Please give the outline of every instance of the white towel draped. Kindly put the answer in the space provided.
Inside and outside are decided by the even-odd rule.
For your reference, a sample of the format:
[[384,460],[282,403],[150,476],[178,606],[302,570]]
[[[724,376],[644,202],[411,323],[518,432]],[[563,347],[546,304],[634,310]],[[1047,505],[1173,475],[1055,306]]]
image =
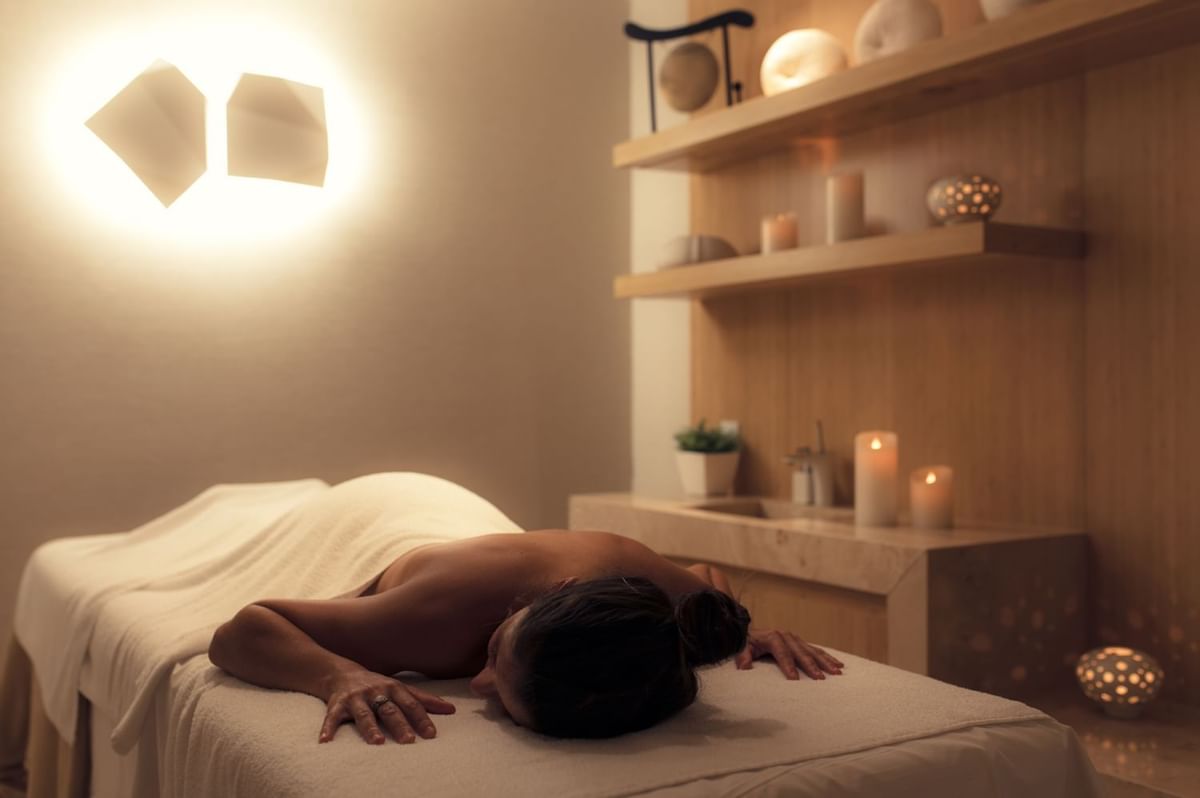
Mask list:
[[56,540],[37,550],[23,574],[15,621],[16,636],[30,656],[41,684],[48,715],[65,740],[73,740],[80,672],[86,657],[90,657],[93,690],[119,721],[113,736],[114,749],[124,754],[136,744],[156,688],[178,663],[206,651],[214,629],[248,603],[266,598],[329,598],[362,589],[398,556],[421,545],[493,532],[520,532],[520,528],[489,503],[464,488],[436,477],[418,474],[376,474],[331,487],[315,479],[284,483],[214,487],[190,502],[131,533]]

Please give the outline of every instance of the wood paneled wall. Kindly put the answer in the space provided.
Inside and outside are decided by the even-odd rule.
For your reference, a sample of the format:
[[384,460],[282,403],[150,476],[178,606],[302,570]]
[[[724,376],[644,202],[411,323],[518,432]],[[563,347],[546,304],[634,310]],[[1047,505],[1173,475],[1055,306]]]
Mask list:
[[[692,231],[724,236],[743,252],[756,251],[761,216],[786,209],[799,213],[801,245],[823,241],[825,174],[849,168],[865,172],[867,225],[872,233],[908,231],[929,225],[923,190],[936,177],[968,170],[998,178],[1006,192],[997,220],[1086,229],[1092,246],[1086,263],[1020,262],[848,279],[692,303],[694,416],[740,419],[748,445],[738,484],[741,492],[788,496],[791,476],[781,457],[797,445],[813,443],[813,422],[823,419],[829,446],[840,458],[839,499],[848,502],[853,433],[872,426],[900,432],[902,472],[932,462],[955,466],[959,517],[984,522],[1084,527],[1092,533],[1094,552],[1093,641],[1131,641],[1163,658],[1173,696],[1200,703],[1200,581],[1189,578],[1200,562],[1200,459],[1189,465],[1187,448],[1200,445],[1200,314],[1188,311],[1200,301],[1200,225],[1186,220],[1200,195],[1200,156],[1191,150],[1200,139],[1200,48],[1193,47],[1063,81],[1054,82],[834,140],[808,144],[692,177]],[[734,33],[734,71],[754,97],[761,56],[776,37],[792,27],[824,27],[850,47],[855,25],[871,1],[752,0],[757,27]],[[981,22],[976,0],[941,0],[947,33]],[[723,9],[717,0],[691,0],[695,18]]]
[[1090,253],[1087,263],[1086,326],[1086,524],[1093,540],[1093,630],[1098,642],[1127,641],[1157,654],[1167,672],[1166,691],[1200,705],[1200,217],[1200,46],[1088,74],[1086,86],[1085,197]]

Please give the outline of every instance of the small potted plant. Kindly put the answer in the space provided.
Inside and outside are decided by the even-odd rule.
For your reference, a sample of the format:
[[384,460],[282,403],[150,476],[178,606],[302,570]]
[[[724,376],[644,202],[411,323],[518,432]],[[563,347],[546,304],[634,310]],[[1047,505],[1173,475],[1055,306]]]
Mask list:
[[740,443],[738,432],[720,427],[707,427],[703,418],[696,426],[683,429],[674,436],[678,445],[677,460],[685,494],[704,496],[726,495],[731,493],[738,462]]

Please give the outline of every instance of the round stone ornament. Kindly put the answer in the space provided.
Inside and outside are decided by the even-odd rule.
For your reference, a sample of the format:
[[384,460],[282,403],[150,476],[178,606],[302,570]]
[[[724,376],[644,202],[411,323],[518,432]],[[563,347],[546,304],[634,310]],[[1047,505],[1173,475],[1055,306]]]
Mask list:
[[719,65],[716,57],[708,47],[697,42],[686,42],[673,49],[664,60],[659,75],[659,84],[667,102],[673,109],[684,112],[691,112],[704,106],[713,95],[719,80]]

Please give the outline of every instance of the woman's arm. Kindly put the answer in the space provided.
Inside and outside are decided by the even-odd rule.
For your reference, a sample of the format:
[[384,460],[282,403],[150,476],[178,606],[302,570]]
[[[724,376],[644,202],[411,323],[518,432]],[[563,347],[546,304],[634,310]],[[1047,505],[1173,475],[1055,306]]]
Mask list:
[[332,652],[321,646],[290,621],[264,604],[252,604],[240,610],[234,618],[217,629],[209,648],[209,657],[214,664],[240,679],[260,686],[304,692],[327,701],[337,674],[360,669],[360,664]]
[[212,662],[238,678],[260,686],[306,692],[326,702],[327,712],[318,741],[330,741],[341,724],[352,720],[365,741],[378,745],[385,741],[380,724],[400,743],[415,741],[415,732],[428,739],[437,733],[427,713],[450,714],[455,710],[449,702],[385,676],[402,668],[389,666],[405,656],[397,641],[421,639],[413,628],[403,635],[405,623],[396,621],[397,609],[405,619],[421,612],[403,612],[404,595],[398,589],[395,595],[328,601],[265,601],[247,606],[215,633],[208,653]]

